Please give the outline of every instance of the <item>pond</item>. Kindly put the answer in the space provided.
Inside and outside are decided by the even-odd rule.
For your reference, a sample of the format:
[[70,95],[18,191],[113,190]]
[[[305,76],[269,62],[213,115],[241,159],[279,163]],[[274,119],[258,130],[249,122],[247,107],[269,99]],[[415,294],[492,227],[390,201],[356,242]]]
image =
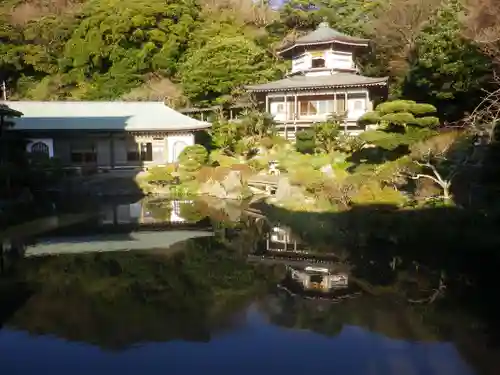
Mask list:
[[110,374],[198,374],[203,372],[222,374],[293,374],[316,373],[420,375],[494,375],[498,353],[486,333],[488,325],[484,316],[475,312],[472,302],[462,300],[466,292],[477,296],[477,291],[443,276],[446,267],[432,267],[392,253],[369,253],[361,249],[346,249],[321,240],[313,245],[282,222],[278,222],[251,207],[216,201],[175,201],[147,199],[141,201],[116,204],[83,205],[79,211],[59,213],[4,231],[1,238],[3,250],[0,281],[0,373],[5,374]]

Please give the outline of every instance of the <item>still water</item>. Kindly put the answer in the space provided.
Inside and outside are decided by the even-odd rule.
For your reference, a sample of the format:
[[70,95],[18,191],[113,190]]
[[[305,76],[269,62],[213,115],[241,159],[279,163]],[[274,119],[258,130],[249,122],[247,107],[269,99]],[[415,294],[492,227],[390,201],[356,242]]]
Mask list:
[[475,327],[482,326],[473,315],[459,313],[448,301],[440,274],[392,257],[381,259],[342,249],[310,246],[287,226],[267,219],[251,210],[218,202],[150,201],[100,207],[88,212],[65,214],[22,226],[22,232],[10,231],[8,240],[4,235],[0,291],[0,374],[198,374],[202,372],[222,374],[299,374],[310,373],[370,375],[489,375],[491,358],[496,358]]

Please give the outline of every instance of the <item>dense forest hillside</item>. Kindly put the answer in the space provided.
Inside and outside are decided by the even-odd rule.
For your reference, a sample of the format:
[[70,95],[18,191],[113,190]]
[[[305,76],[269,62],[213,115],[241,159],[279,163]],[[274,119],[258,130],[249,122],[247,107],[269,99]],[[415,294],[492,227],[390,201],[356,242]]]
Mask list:
[[402,96],[435,104],[443,118],[455,119],[474,108],[484,95],[484,90],[492,89],[493,63],[491,44],[485,49],[485,35],[491,37],[496,18],[493,0],[293,0],[286,1],[222,0],[2,0],[0,7],[0,78],[6,82],[9,99],[55,100],[59,99],[88,100],[115,99],[136,100],[165,99],[172,106],[200,105],[231,100],[241,94],[241,85],[279,78],[287,69],[287,62],[279,59],[275,52],[282,43],[312,29],[325,18],[339,31],[373,40],[371,50],[361,62],[365,75],[390,77],[392,97]]

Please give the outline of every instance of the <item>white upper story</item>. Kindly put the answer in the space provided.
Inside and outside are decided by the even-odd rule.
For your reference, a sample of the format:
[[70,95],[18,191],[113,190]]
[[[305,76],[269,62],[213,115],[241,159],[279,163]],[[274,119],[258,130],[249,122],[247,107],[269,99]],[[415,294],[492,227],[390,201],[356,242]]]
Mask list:
[[301,72],[309,76],[318,75],[328,75],[339,71],[350,72],[359,72],[359,68],[353,58],[353,53],[344,51],[335,50],[331,48],[323,49],[304,52],[292,58],[292,68],[291,73],[293,74]]
[[355,62],[354,55],[361,49],[368,47],[368,40],[349,36],[329,27],[328,22],[322,22],[315,30],[297,39],[292,43],[280,50],[279,53],[282,57],[292,60],[292,74],[301,73],[308,75],[326,75],[339,72],[359,73],[359,68]]

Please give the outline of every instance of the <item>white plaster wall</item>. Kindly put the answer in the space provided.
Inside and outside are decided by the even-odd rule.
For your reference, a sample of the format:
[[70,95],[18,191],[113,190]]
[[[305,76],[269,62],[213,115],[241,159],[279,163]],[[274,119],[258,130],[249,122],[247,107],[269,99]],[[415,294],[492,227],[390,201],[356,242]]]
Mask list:
[[331,71],[328,69],[325,68],[321,70],[317,70],[306,72],[305,75],[308,76],[329,76],[331,75]]
[[333,51],[329,51],[326,60],[326,67],[330,69],[354,69],[354,65],[352,55],[351,53],[341,53]]
[[[362,116],[368,110],[366,101],[362,98],[349,98],[348,101],[347,105],[348,111],[348,118],[351,119],[356,119],[356,120]],[[358,108],[356,108],[356,102],[361,102],[361,106],[360,108],[358,103]]]
[[311,65],[311,56],[307,53],[303,55],[292,60],[292,71],[293,73],[309,69]]
[[185,147],[194,145],[194,134],[190,133],[181,134],[169,135],[167,138],[168,163],[176,162],[179,155]]
[[[269,106],[269,110],[270,114],[274,117],[275,120],[280,121],[284,121],[286,118],[286,109],[284,103],[285,102],[270,102]],[[284,108],[282,112],[278,112],[278,108],[280,105]]]
[[130,218],[134,220],[138,220],[141,218],[142,212],[142,206],[141,202],[137,202],[129,205],[129,210]]
[[47,138],[42,138],[38,139],[34,138],[35,139],[28,139],[28,143],[26,147],[26,152],[31,152],[31,149],[32,145],[38,142],[41,142],[47,145],[49,149],[49,157],[52,158],[54,157],[54,144],[53,139]]

